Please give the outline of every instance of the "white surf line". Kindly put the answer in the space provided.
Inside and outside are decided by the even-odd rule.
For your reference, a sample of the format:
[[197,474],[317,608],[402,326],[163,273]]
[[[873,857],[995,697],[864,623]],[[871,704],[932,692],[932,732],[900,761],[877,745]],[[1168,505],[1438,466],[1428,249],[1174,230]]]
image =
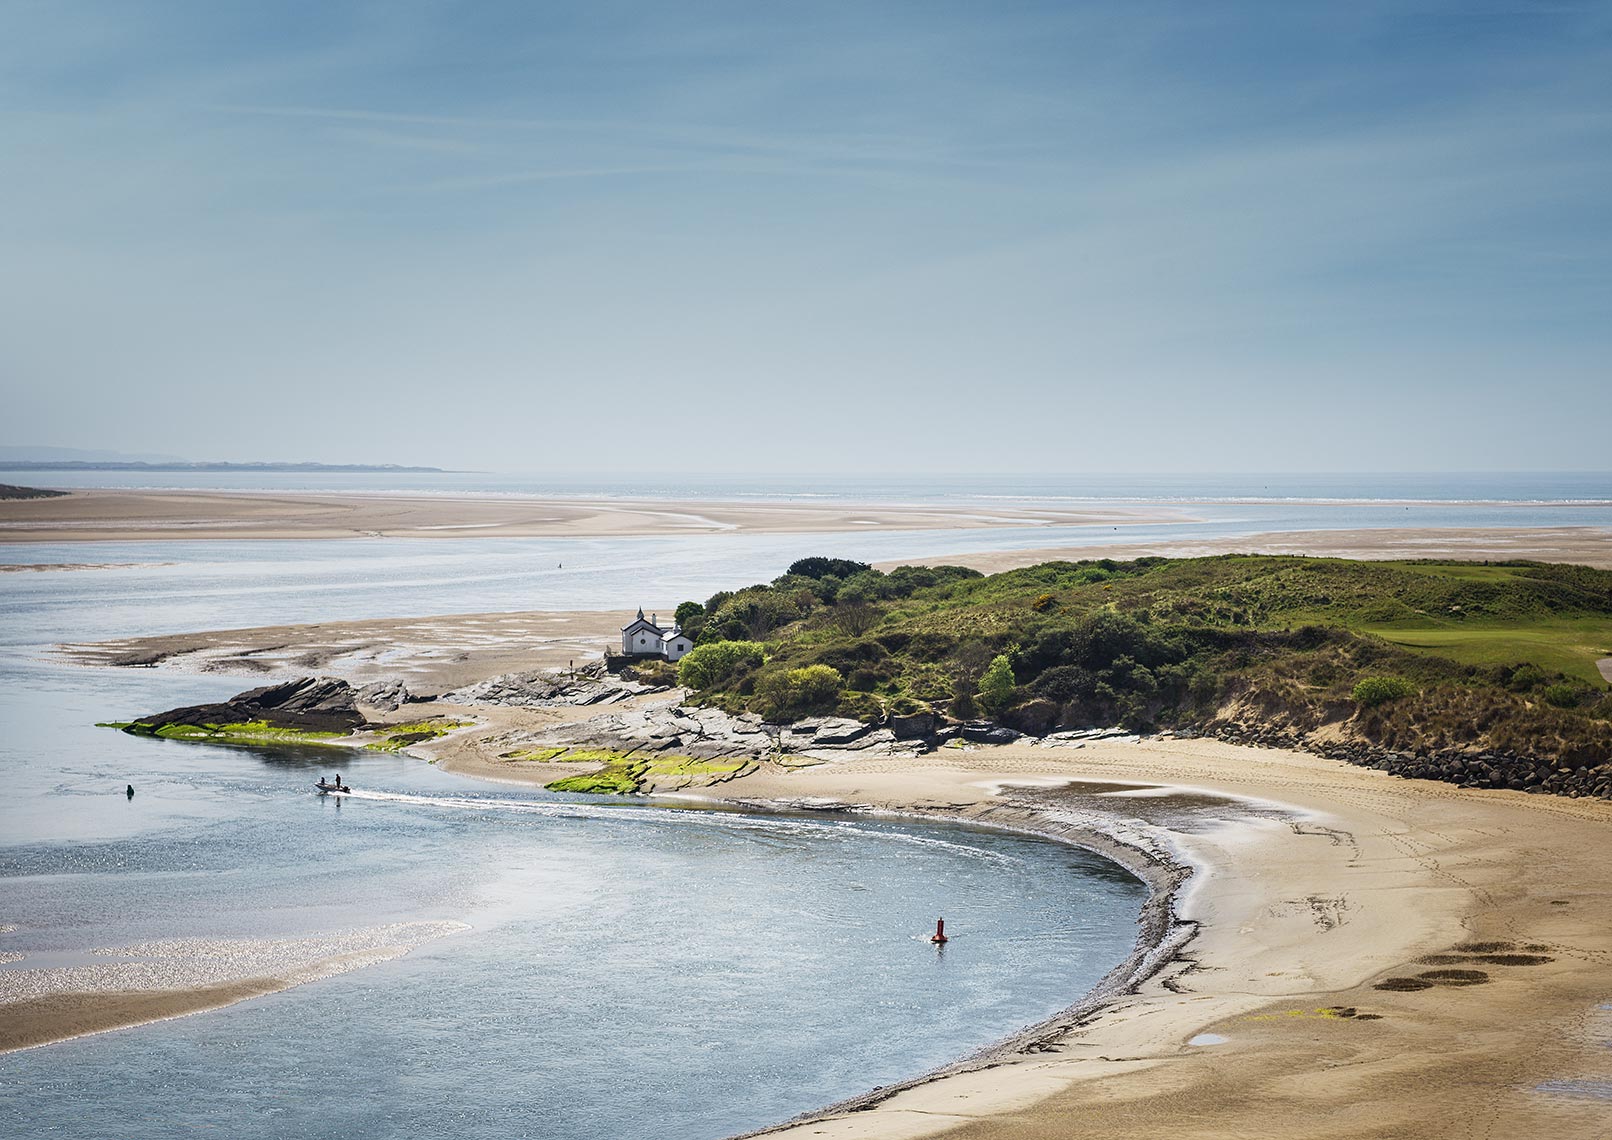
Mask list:
[[782,814],[762,814],[650,806],[598,804],[424,795],[356,790],[343,796],[347,799],[397,803],[454,810],[501,811],[563,819],[592,820],[619,820],[692,826],[712,826],[734,830],[778,835],[821,836],[825,835],[880,839],[921,847],[947,850],[967,857],[1020,865],[1023,861],[1016,856],[909,831],[869,827],[850,820],[800,818]]

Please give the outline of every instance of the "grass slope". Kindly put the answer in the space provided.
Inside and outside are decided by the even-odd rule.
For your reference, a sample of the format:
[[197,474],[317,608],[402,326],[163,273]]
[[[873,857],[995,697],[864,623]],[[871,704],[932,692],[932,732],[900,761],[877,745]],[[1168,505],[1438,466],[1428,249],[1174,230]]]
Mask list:
[[[829,710],[869,718],[934,708],[965,718],[983,713],[1030,732],[1061,725],[1200,726],[1230,717],[1251,717],[1308,733],[1329,725],[1389,747],[1515,746],[1543,755],[1606,759],[1612,748],[1612,700],[1594,663],[1612,652],[1612,572],[1555,563],[1371,562],[1285,556],[1233,555],[1203,558],[1048,563],[985,577],[955,568],[901,568],[887,575],[828,559],[805,560],[773,583],[719,596],[686,612],[702,646],[739,635],[763,643],[765,659],[735,654],[720,677],[700,677],[701,700],[782,717]],[[1356,700],[1356,686],[1369,678],[1393,679],[1361,691],[1382,701]],[[825,689],[822,666],[834,670],[840,685]]]

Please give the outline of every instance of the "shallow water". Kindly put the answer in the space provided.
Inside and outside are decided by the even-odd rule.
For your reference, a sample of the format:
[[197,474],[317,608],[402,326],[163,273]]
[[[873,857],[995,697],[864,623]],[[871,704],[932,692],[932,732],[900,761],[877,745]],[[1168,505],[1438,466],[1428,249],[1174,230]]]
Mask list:
[[[6,576],[0,583],[0,719],[0,927],[0,956],[21,953],[0,975],[43,967],[192,979],[148,942],[181,938],[223,962],[245,955],[259,971],[303,965],[309,938],[347,946],[417,922],[455,925],[405,956],[218,1011],[0,1057],[0,1135],[161,1138],[194,1131],[268,1137],[712,1137],[766,1124],[954,1059],[1070,1004],[1131,950],[1143,887],[1113,864],[1059,844],[974,829],[839,816],[770,817],[729,811],[671,810],[475,783],[401,755],[226,748],[144,739],[92,727],[95,720],[229,695],[241,679],[64,666],[41,658],[50,640],[322,615],[321,598],[378,613],[473,608],[429,572],[401,591],[365,590],[367,562],[340,544],[292,544],[295,558],[260,549],[241,563],[218,549],[130,590],[87,571]],[[312,781],[340,769],[357,795],[316,797]],[[954,940],[939,952],[923,938],[941,914]]]

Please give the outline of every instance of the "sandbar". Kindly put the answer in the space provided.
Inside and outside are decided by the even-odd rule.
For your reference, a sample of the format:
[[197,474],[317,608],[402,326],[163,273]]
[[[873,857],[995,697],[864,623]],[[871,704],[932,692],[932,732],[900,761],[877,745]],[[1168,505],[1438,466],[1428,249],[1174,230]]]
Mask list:
[[553,498],[508,495],[293,492],[164,491],[97,489],[76,491],[59,498],[0,501],[0,542],[151,541],[186,539],[244,539],[586,537],[730,533],[799,533],[1095,525],[1127,525],[1188,521],[1190,515],[1174,508],[1060,507],[1037,505],[976,507],[951,504],[888,505],[822,501],[742,502]]

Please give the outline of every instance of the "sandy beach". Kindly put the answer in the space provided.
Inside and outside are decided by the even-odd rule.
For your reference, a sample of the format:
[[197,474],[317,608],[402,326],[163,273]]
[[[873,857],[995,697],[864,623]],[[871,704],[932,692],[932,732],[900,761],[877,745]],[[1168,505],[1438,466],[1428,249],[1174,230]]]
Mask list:
[[58,498],[0,501],[0,542],[147,541],[182,539],[300,539],[378,537],[443,538],[512,537],[603,537],[737,532],[796,533],[1110,524],[1115,526],[1186,521],[1191,517],[1185,510],[1003,505],[1000,509],[946,505],[890,505],[839,503],[592,500],[493,495],[291,492],[158,491],[79,490]]
[[[1612,962],[1612,877],[1603,858],[1612,804],[1404,780],[1295,752],[1238,747],[1208,740],[1094,741],[1078,750],[1007,746],[937,752],[920,758],[853,759],[804,769],[764,769],[720,788],[722,798],[749,802],[831,802],[995,823],[1087,842],[1112,853],[1116,841],[1196,868],[1171,905],[1191,940],[1142,983],[1093,1011],[1081,1009],[971,1064],[775,1133],[808,1137],[1042,1137],[1090,1134],[1124,1138],[1189,1137],[1603,1137],[1612,1076],[1608,967]],[[438,745],[441,764],[470,775],[540,779],[478,756],[473,735]],[[1233,822],[1219,828],[1170,823],[1171,797],[1183,803],[1225,796]],[[1095,788],[1109,822],[1072,808],[1056,786]]]

